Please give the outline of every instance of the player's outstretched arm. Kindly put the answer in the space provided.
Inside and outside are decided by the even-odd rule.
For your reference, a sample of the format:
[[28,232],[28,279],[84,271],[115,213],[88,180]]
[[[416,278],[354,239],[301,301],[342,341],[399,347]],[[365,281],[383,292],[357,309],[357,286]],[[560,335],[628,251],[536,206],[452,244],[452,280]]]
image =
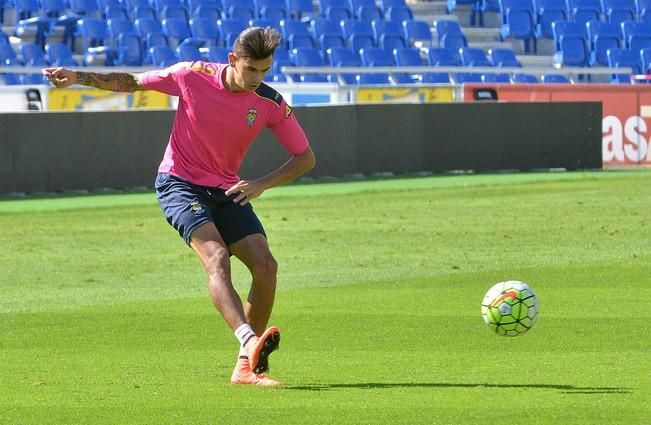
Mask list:
[[64,88],[76,84],[117,92],[132,92],[145,89],[139,79],[138,75],[124,72],[102,73],[75,71],[64,68],[58,67],[56,68],[45,68],[42,72],[53,85],[58,88]]

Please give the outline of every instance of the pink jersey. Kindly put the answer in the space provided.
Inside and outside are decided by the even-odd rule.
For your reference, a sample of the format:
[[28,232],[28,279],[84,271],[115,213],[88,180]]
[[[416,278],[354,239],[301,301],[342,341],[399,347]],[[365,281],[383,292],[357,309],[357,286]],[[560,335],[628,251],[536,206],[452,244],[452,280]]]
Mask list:
[[237,174],[247,151],[256,137],[264,127],[269,127],[288,151],[295,156],[302,153],[308,148],[308,142],[290,107],[277,91],[263,83],[255,92],[233,92],[224,86],[223,80],[226,69],[229,65],[203,62],[181,62],[166,69],[146,72],[142,75],[141,82],[145,88],[180,97],[169,142],[158,171],[177,176],[198,185],[227,189],[240,180]]

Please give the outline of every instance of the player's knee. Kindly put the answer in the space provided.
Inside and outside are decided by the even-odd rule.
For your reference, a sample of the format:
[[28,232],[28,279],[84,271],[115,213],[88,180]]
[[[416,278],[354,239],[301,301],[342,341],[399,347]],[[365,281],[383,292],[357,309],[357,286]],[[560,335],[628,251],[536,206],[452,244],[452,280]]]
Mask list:
[[252,271],[253,276],[258,280],[271,281],[275,281],[276,276],[278,269],[278,264],[272,256],[269,256],[264,258],[257,261],[254,265]]
[[208,259],[205,263],[206,272],[210,275],[216,275],[220,276],[226,274],[230,268],[230,257],[229,253],[227,249],[217,249],[210,254]]

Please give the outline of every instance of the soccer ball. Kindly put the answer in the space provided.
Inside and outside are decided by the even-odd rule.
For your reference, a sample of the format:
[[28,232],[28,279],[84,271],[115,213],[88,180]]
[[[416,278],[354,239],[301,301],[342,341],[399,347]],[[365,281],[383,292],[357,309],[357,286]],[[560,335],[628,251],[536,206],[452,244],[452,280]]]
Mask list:
[[518,336],[528,331],[533,325],[537,317],[538,309],[538,303],[535,294],[527,284],[519,281],[512,280],[498,283],[491,287],[484,297],[481,308],[482,316],[486,324],[499,335],[508,336]]

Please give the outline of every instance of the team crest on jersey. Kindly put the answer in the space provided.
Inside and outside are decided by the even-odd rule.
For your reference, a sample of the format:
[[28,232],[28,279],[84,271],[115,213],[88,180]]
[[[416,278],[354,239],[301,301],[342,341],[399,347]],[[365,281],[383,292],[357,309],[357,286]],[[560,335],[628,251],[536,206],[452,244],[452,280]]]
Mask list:
[[292,108],[290,106],[286,104],[285,107],[285,118],[287,119],[291,116],[292,112]]
[[246,117],[246,123],[248,126],[252,126],[255,124],[257,117],[257,109],[253,108],[252,108],[248,110]]

